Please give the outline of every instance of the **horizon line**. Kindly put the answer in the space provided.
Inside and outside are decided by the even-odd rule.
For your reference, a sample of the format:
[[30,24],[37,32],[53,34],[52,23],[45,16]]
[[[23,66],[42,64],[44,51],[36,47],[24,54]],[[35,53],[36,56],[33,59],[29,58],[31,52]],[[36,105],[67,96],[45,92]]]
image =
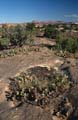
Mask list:
[[26,23],[24,24],[29,23],[42,23],[40,22],[46,23],[50,22],[55,23],[59,22],[64,23],[76,23],[77,22],[78,24],[78,21],[70,21],[58,20],[33,20],[31,21],[18,22],[0,22],[0,24],[22,24]]

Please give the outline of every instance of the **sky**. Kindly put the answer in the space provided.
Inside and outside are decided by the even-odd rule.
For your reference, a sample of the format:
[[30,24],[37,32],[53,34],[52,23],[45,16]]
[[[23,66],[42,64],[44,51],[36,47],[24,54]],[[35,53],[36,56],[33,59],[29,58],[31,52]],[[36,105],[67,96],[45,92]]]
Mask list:
[[78,0],[0,0],[0,23],[15,23],[30,22],[34,20],[41,21],[51,21],[49,20],[56,21],[78,21]]

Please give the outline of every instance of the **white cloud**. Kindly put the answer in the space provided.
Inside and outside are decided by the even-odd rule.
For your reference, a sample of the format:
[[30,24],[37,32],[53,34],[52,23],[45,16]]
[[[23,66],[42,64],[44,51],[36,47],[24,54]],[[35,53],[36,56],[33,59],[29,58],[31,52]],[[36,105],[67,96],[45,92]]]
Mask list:
[[64,15],[64,17],[69,18],[78,18],[78,14],[68,14]]

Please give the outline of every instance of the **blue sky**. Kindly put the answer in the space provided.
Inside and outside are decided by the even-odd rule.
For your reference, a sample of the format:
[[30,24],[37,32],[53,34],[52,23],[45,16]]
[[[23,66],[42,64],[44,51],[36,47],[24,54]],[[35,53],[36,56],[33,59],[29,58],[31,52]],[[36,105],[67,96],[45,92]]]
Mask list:
[[0,23],[11,22],[9,23],[26,22],[34,20],[44,21],[49,20],[54,20],[58,21],[56,20],[69,21],[78,21],[78,0],[0,0]]

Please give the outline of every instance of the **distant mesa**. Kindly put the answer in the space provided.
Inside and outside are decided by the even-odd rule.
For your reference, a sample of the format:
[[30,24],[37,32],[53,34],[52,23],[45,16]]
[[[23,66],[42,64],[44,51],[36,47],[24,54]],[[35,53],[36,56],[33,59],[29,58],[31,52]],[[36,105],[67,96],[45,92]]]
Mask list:
[[78,24],[78,22],[70,22],[58,21],[51,21],[53,20],[45,21],[39,21],[33,20],[32,22],[28,22],[20,23],[1,23],[0,25],[0,29],[3,25],[7,25],[7,27],[14,26],[19,25],[17,24],[22,25],[26,25],[28,23],[34,23],[37,28],[38,26],[41,27],[44,25],[46,25],[53,24],[51,25],[58,24]]

